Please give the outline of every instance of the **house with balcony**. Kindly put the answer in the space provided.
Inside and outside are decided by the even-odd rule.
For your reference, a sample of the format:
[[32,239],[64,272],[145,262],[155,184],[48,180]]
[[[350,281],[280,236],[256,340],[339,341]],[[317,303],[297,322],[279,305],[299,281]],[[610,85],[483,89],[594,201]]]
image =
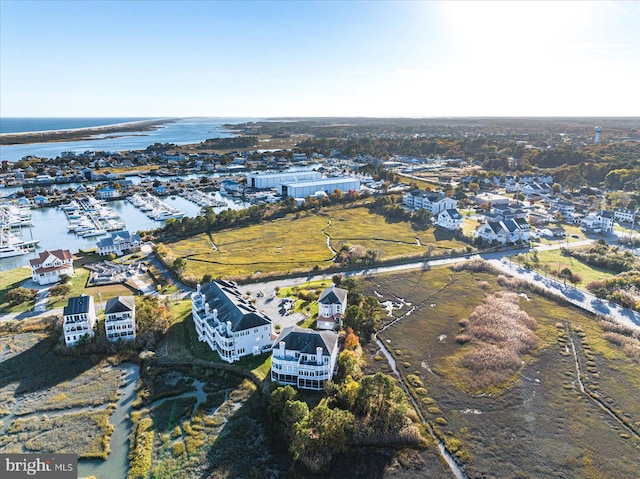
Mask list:
[[461,214],[455,209],[449,209],[441,211],[437,216],[435,224],[445,229],[454,231],[462,228],[463,222],[463,218]]
[[582,219],[582,224],[581,228],[583,231],[595,233],[605,232],[609,232],[613,231],[614,219],[613,213],[608,210],[601,210],[599,211],[590,213]]
[[271,376],[272,381],[284,385],[291,385],[301,389],[322,390],[326,382],[332,379],[335,373],[339,347],[337,333],[330,331],[316,331],[295,326],[291,326],[282,330],[272,347]]
[[318,300],[318,307],[317,328],[323,330],[333,330],[341,327],[343,315],[347,307],[347,300],[348,290],[337,288],[332,283],[331,287],[323,290]]
[[125,253],[129,252],[140,251],[141,239],[138,234],[133,234],[128,231],[118,231],[110,234],[110,237],[101,239],[97,242],[98,252],[101,255],[108,255],[113,254],[120,256]]
[[434,193],[417,189],[407,193],[404,198],[403,201],[404,206],[412,210],[426,209],[434,216],[443,211],[449,209],[455,209],[457,205],[457,201],[455,199],[445,196],[443,192]]
[[217,352],[222,360],[231,363],[237,361],[243,356],[260,354],[269,350],[272,345],[271,333],[272,327],[272,320],[263,313],[258,311],[242,294],[235,283],[221,280],[197,286],[197,290],[191,295],[192,305],[192,316],[199,341],[207,343],[212,350]]
[[96,321],[96,315],[93,296],[87,295],[69,298],[67,305],[63,310],[63,334],[66,346],[74,346],[85,336],[93,337]]
[[614,209],[614,219],[621,222],[631,223],[635,220],[636,212],[635,210],[619,209]]
[[65,274],[72,277],[74,273],[73,264],[73,257],[70,251],[58,249],[50,251],[46,250],[38,255],[38,257],[29,261],[32,273],[32,279],[40,285],[45,285],[55,283],[59,281],[61,275]]
[[136,336],[135,303],[133,296],[120,296],[109,299],[107,302],[104,311],[105,317],[105,328],[107,340],[111,341],[126,340],[134,340]]

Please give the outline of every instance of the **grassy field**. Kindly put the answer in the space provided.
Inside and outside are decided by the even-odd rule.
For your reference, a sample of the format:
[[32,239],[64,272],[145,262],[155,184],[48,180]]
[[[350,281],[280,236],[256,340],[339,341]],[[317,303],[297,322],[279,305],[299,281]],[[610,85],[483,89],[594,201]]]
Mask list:
[[572,272],[580,275],[583,279],[582,283],[578,286],[583,288],[591,281],[607,279],[615,275],[615,273],[601,268],[594,267],[576,258],[562,255],[559,250],[538,252],[539,265],[537,269],[541,270],[547,264],[550,276],[557,276],[557,272],[561,271],[565,268],[569,268]]
[[31,278],[31,269],[28,267],[22,267],[0,272],[0,313],[19,312],[27,311],[33,309],[35,304],[35,300],[12,306],[5,301],[5,296],[8,291],[20,287],[24,281]]
[[333,254],[327,246],[327,233],[331,238],[331,246],[338,251],[343,244],[357,245],[378,251],[382,260],[407,255],[421,255],[428,250],[435,254],[454,248],[462,248],[467,245],[453,239],[451,233],[437,229],[419,230],[407,222],[389,222],[382,216],[372,213],[364,206],[349,208],[338,206],[324,209],[318,214],[307,212],[297,217],[293,215],[264,224],[221,231],[213,235],[213,244],[208,235],[203,234],[187,239],[165,244],[175,257],[183,257],[187,262],[186,274],[199,278],[206,274],[216,277],[242,276],[260,273],[303,271],[319,266],[331,265]]
[[[520,307],[537,321],[538,344],[531,354],[522,357],[524,362],[520,370],[502,384],[480,391],[469,390],[464,380],[465,370],[459,359],[476,346],[472,343],[460,344],[455,340],[460,331],[459,321],[467,319],[475,307],[483,303],[486,295],[503,290],[495,276],[487,273],[453,272],[447,268],[437,268],[429,271],[385,275],[366,279],[363,283],[366,294],[378,293],[398,304],[397,296],[407,301],[400,309],[394,310],[394,317],[412,312],[378,335],[391,351],[421,408],[434,427],[465,467],[467,477],[553,477],[632,478],[637,476],[636,464],[624,458],[640,458],[640,442],[580,391],[574,361],[564,328],[576,331],[587,345],[587,360],[592,362],[595,373],[593,388],[617,408],[628,423],[640,423],[640,377],[637,364],[626,357],[621,350],[607,342],[595,319],[573,308],[564,307],[531,293],[520,298]],[[370,369],[385,368],[383,359],[374,344],[368,348],[371,356]]]

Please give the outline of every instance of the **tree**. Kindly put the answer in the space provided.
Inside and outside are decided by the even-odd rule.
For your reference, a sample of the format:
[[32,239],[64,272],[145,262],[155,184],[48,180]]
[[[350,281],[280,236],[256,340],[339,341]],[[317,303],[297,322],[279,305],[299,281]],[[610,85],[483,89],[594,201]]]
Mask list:
[[68,274],[63,274],[59,275],[59,280],[61,284],[64,284],[69,282],[71,278]]
[[391,431],[396,431],[401,428],[404,417],[407,411],[406,400],[403,392],[396,384],[393,378],[383,373],[377,373],[373,375],[364,376],[361,380],[357,398],[354,405],[354,412],[360,416],[366,417],[374,429],[380,433],[385,433]]
[[185,269],[187,265],[186,261],[182,258],[177,258],[173,261],[172,265],[172,269],[178,273],[181,273]]
[[36,296],[37,290],[19,287],[11,290],[7,292],[5,296],[5,300],[11,305],[15,305],[25,303],[23,302],[34,300]]
[[343,279],[343,275],[339,273],[332,275],[332,282],[336,285],[334,286],[339,287]]
[[364,329],[366,318],[364,310],[360,306],[352,305],[347,307],[343,317],[343,325],[346,327],[350,327],[360,337]]
[[469,192],[475,195],[480,189],[480,185],[478,183],[474,182],[473,182],[469,184]]
[[66,282],[64,282],[64,283],[56,285],[50,288],[49,293],[53,296],[66,296],[71,292],[72,288],[70,284]]
[[363,374],[360,366],[361,360],[355,352],[351,350],[343,350],[338,357],[338,368],[339,374],[338,379],[343,379],[349,376],[356,380],[360,378]]
[[157,297],[147,296],[135,297],[136,309],[136,320],[138,327],[140,337],[148,339],[157,339],[164,334],[171,324],[173,318],[166,303]]
[[566,285],[567,278],[568,279],[570,279],[573,275],[572,271],[567,267],[565,267],[559,272],[558,276],[560,279],[564,279],[564,284]]
[[303,420],[295,424],[293,437],[289,448],[295,460],[299,460],[312,471],[317,472],[330,463],[335,453],[345,452],[347,444],[352,435],[355,418],[351,412],[339,409],[331,409],[326,405],[326,400],[322,400]]
[[562,189],[561,185],[558,183],[553,183],[551,188],[552,188],[553,193],[556,194],[560,193]]

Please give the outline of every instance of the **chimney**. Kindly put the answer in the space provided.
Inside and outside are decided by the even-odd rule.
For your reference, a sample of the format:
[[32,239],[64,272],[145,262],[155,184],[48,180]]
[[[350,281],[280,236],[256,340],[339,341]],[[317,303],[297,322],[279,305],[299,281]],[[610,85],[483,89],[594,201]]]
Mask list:
[[200,293],[201,291],[201,286],[199,282],[197,285],[197,293]]
[[208,316],[209,314],[209,305],[206,301],[204,305],[205,309],[205,316]]
[[218,319],[218,313],[216,308],[214,308],[213,311],[213,317],[214,321],[217,321]]
[[283,341],[282,340],[279,344],[279,353],[281,358],[284,358],[285,356],[285,342]]
[[321,365],[322,363],[322,351],[323,351],[322,347],[317,347],[316,350],[316,361],[318,365]]
[[227,332],[230,336],[231,335],[233,334],[232,329],[232,325],[231,321],[227,321],[226,324],[227,328]]

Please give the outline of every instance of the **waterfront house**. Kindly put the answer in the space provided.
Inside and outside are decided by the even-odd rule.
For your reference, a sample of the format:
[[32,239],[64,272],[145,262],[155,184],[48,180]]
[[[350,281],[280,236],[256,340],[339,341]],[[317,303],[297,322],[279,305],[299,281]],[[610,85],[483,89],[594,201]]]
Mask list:
[[98,199],[109,199],[116,198],[120,195],[120,191],[118,189],[110,187],[104,187],[98,190],[97,189],[96,195]]
[[326,382],[335,375],[338,352],[338,334],[331,331],[316,331],[295,326],[290,326],[282,331],[276,340],[272,349],[271,368],[271,380],[279,384],[296,386],[301,389],[322,390]]
[[347,300],[348,290],[339,288],[332,284],[331,287],[323,290],[318,300],[318,307],[317,328],[323,330],[333,330],[337,327],[341,326],[343,315],[347,307]]
[[105,316],[105,328],[107,340],[111,341],[126,340],[133,340],[136,336],[135,303],[133,296],[118,296],[107,301],[104,312]]
[[47,250],[39,254],[38,258],[30,260],[33,281],[41,285],[51,284],[59,281],[61,275],[73,276],[74,272],[73,265],[73,257],[69,250],[63,250],[60,249],[51,251]]
[[93,296],[82,295],[82,296],[69,298],[67,305],[63,310],[63,332],[66,346],[73,346],[77,344],[83,336],[93,337],[96,320],[96,316]]
[[235,283],[226,281],[214,281],[202,286],[198,284],[196,292],[191,295],[192,303],[192,316],[199,341],[207,343],[211,349],[217,352],[222,360],[230,363],[238,360],[242,357],[251,354],[256,355],[269,350],[272,344],[271,334],[272,320],[263,313],[257,311],[253,304],[244,298]]
[[441,211],[436,218],[437,219],[436,224],[441,227],[450,230],[457,230],[462,228],[463,218],[461,214],[455,209],[449,209]]
[[113,254],[120,256],[125,253],[129,252],[140,251],[141,239],[138,234],[133,234],[128,231],[118,231],[120,232],[111,233],[110,237],[100,239],[97,243],[98,251],[99,255],[108,255]]

